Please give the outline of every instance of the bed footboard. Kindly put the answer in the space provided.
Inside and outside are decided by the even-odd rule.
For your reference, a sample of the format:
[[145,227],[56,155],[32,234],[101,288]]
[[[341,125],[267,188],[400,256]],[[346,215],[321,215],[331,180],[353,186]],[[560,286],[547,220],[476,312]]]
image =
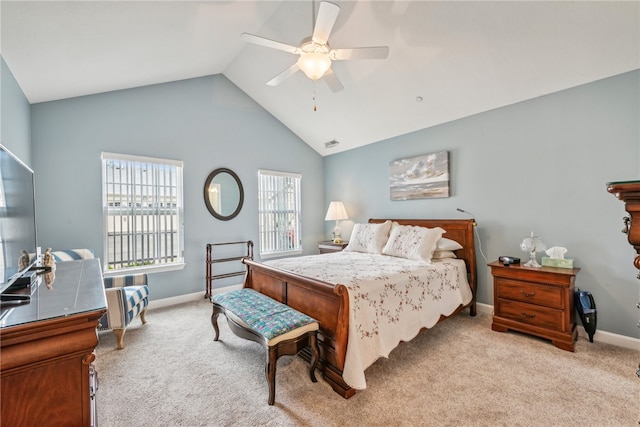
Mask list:
[[[355,395],[355,390],[346,384],[342,378],[348,339],[349,301],[347,288],[340,284],[336,285],[302,276],[262,264],[256,262],[245,257],[242,262],[248,267],[244,283],[244,288],[251,288],[312,317],[319,321],[320,327],[318,335],[318,341],[320,352],[320,367],[324,378],[338,394],[346,398]],[[310,357],[303,352],[302,356]]]

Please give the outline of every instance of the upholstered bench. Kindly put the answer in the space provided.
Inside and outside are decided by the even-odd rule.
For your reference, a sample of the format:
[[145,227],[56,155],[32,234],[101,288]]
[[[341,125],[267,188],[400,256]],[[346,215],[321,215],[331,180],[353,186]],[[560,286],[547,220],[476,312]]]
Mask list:
[[217,317],[221,314],[225,314],[230,328],[237,336],[260,343],[265,349],[267,354],[265,373],[269,388],[268,404],[273,406],[275,399],[275,379],[277,360],[281,355],[294,355],[306,347],[311,347],[312,355],[310,366],[310,377],[313,382],[317,382],[315,371],[319,358],[319,353],[317,341],[318,322],[312,318],[249,288],[236,290],[214,295],[210,298],[213,304],[213,313],[211,317],[211,322],[215,332],[214,340],[218,342],[219,332]]

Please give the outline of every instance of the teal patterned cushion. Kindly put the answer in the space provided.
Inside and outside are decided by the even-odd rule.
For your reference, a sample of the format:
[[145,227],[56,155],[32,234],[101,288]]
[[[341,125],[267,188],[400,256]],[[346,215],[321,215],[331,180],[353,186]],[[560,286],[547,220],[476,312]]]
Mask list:
[[270,340],[301,327],[318,322],[316,320],[268,297],[250,288],[244,288],[211,296],[212,301],[220,305],[231,312],[242,320],[253,330]]

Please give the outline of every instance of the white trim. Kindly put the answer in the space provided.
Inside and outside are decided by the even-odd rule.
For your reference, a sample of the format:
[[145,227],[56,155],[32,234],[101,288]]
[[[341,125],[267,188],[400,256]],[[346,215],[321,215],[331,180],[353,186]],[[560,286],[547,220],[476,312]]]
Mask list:
[[[183,162],[179,160],[174,160],[117,153],[101,152],[102,172],[102,210],[103,226],[102,235],[103,239],[104,269],[103,274],[107,276],[122,274],[133,274],[137,272],[157,272],[181,270],[184,268],[184,211]],[[116,179],[114,172],[110,183],[108,170],[111,170],[110,164],[123,162],[127,169],[139,167],[133,165],[152,164],[143,167],[152,171],[168,173],[171,179],[175,173],[175,183],[169,187],[175,191],[175,206],[178,223],[176,226],[178,246],[177,261],[152,267],[148,266],[127,268],[120,268],[116,270],[109,270],[109,230],[110,217],[109,198],[109,185],[117,184],[122,188],[123,182],[127,191],[120,191],[120,201],[124,200],[130,204],[134,202],[132,208],[118,214],[115,210],[113,215],[128,215],[133,214],[136,222],[144,216],[155,219],[159,213],[155,208],[135,207],[136,196],[129,190],[129,185],[135,185],[136,189],[141,183],[135,178],[131,183],[129,179]],[[154,196],[149,196],[155,199],[155,192],[160,184],[155,179],[151,179],[145,186],[153,190]],[[131,230],[121,226],[118,232],[114,226],[114,233],[121,235],[131,235]],[[161,233],[156,225],[156,231],[147,231],[155,237]],[[112,192],[115,197],[115,186]],[[160,254],[153,254],[158,258]],[[155,262],[160,260],[156,257]],[[146,229],[143,224],[142,229]],[[117,262],[121,260],[111,260]]]
[[[204,291],[200,291],[193,293],[187,294],[156,300],[149,301],[148,310],[153,310],[157,309],[181,304],[189,302],[193,302],[205,299],[204,298]],[[242,288],[243,284],[239,284],[220,288],[216,288],[211,291],[216,294],[228,291]]]
[[[634,350],[640,350],[640,339],[617,334],[605,331],[596,330],[594,337],[594,342],[600,342]],[[478,314],[489,315],[493,315],[494,311],[494,306],[492,305],[477,303],[476,305]],[[582,327],[579,323],[577,327],[579,337],[584,338],[588,340],[588,335],[583,326]]]
[[153,300],[149,301],[148,310],[153,310],[185,303],[197,301],[203,299],[204,292],[199,292],[171,297],[157,300]]
[[[599,342],[613,345],[621,347],[638,351],[640,350],[640,339],[635,338],[617,334],[605,331],[599,331],[597,329],[593,337],[594,342]],[[582,326],[578,325],[577,328],[579,337],[584,338],[588,340],[588,335]]]
[[303,249],[302,248],[299,250],[279,252],[260,253],[260,258],[263,259],[270,259],[277,258],[288,257],[296,255],[299,255],[303,253]]
[[106,152],[101,152],[101,160],[122,160],[134,162],[148,163],[152,163],[166,165],[170,165],[174,166],[183,167],[183,161],[179,160],[159,158],[126,154]]
[[152,265],[140,267],[133,267],[124,269],[114,270],[107,270],[103,272],[103,277],[117,276],[122,275],[135,274],[142,273],[146,273],[150,274],[163,272],[183,270],[186,264],[182,262],[177,263],[172,263],[156,265]]
[[[597,331],[594,335],[594,341],[613,345],[634,350],[640,350],[640,339],[621,335],[604,331]],[[149,302],[148,310],[152,310],[184,303],[201,300],[204,296],[203,291],[189,294],[152,301]],[[493,306],[488,304],[476,303],[477,313],[483,315],[493,315]],[[213,289],[213,293],[216,294],[228,291],[242,288],[242,284]],[[583,338],[588,339],[588,335],[582,326],[578,325],[578,335]]]
[[288,177],[297,178],[301,180],[302,178],[302,174],[298,173],[286,172],[269,170],[259,169],[258,172],[258,176],[266,175],[273,176]]
[[493,305],[484,304],[482,303],[476,303],[477,312],[478,314],[489,315],[493,315],[494,309]]

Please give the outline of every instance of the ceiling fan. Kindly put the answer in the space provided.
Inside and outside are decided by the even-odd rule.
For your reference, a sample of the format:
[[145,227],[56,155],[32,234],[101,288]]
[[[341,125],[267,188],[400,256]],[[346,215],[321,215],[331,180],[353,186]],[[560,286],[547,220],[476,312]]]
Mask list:
[[301,69],[309,79],[316,81],[322,77],[333,92],[338,92],[344,88],[342,84],[331,68],[332,61],[355,59],[386,59],[389,52],[388,46],[332,49],[328,42],[329,37],[338,15],[340,7],[332,3],[324,1],[320,3],[312,35],[302,40],[299,46],[294,46],[247,33],[243,33],[241,37],[247,42],[299,55],[298,61],[266,83],[271,86],[276,86]]

